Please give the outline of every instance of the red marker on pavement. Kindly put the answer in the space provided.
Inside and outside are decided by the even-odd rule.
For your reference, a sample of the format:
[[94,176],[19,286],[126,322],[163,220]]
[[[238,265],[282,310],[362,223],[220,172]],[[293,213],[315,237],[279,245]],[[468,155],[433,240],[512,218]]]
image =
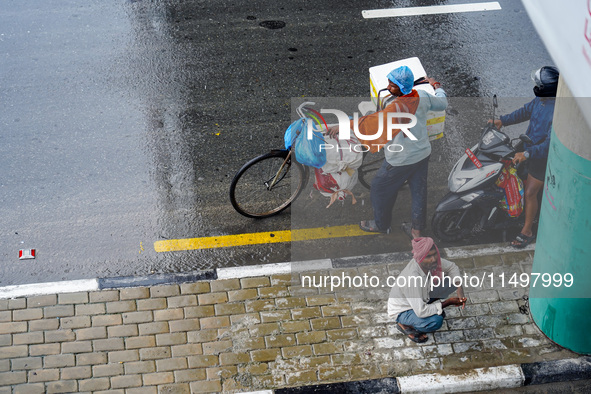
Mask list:
[[24,259],[34,259],[36,254],[36,250],[34,249],[22,249],[24,250],[19,250],[19,259],[23,260]]

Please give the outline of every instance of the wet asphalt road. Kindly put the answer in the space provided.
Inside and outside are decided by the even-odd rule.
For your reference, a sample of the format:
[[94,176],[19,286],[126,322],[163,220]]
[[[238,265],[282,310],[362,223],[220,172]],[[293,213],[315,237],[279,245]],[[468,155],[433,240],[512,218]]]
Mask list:
[[[459,3],[439,1],[281,1],[236,1],[231,4],[211,1],[31,1],[0,2],[0,286],[58,280],[196,270],[215,267],[287,261],[291,259],[346,256],[408,249],[408,240],[399,234],[330,241],[262,245],[211,250],[155,253],[154,241],[310,227],[351,224],[371,216],[367,191],[359,185],[355,191],[361,201],[356,207],[336,205],[325,211],[326,200],[316,195],[303,199],[287,214],[261,221],[244,218],[232,210],[227,195],[232,175],[250,158],[282,144],[284,130],[290,123],[292,97],[357,97],[369,94],[368,67],[418,55],[428,73],[438,79],[451,97],[444,140],[434,142],[430,173],[429,211],[445,192],[447,173],[463,149],[476,141],[475,129],[489,116],[491,94],[499,94],[502,113],[533,96],[529,72],[551,61],[519,1],[501,0],[502,11],[364,20],[361,10],[383,8]],[[395,211],[397,223],[409,219],[408,191],[402,191]],[[18,260],[18,250],[36,248],[36,260]],[[499,240],[497,234],[474,242]]]

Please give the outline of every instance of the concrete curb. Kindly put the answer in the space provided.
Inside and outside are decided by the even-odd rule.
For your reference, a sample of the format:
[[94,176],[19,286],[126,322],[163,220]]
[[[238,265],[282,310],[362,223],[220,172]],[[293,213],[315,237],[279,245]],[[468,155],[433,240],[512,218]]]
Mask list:
[[591,357],[582,357],[580,358],[543,362],[473,369],[465,372],[460,375],[445,375],[437,373],[391,378],[330,384],[277,389],[261,392],[267,394],[312,394],[349,393],[440,393],[444,392],[449,393],[517,388],[517,387],[587,379],[591,379]]
[[521,364],[524,376],[524,385],[534,385],[559,382],[571,380],[579,380],[591,378],[591,356],[572,359],[567,359],[544,362]]
[[[345,268],[353,266],[378,264],[385,261],[394,262],[408,261],[413,255],[408,252],[397,252],[377,255],[280,263],[216,269],[183,273],[157,274],[142,276],[99,278],[19,285],[0,287],[0,299],[5,299],[43,295],[68,293],[132,287],[149,286],[210,280],[253,277],[338,268]],[[483,256],[534,250],[535,244],[522,249],[516,249],[504,243],[477,245],[463,247],[443,248],[443,255],[448,258],[462,258],[476,256]]]

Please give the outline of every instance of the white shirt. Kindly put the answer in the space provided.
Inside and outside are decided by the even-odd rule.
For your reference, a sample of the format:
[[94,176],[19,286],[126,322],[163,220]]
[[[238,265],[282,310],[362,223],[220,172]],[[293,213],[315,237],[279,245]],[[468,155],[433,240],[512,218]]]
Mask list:
[[[419,318],[425,318],[436,314],[441,315],[443,307],[440,300],[427,305],[430,298],[429,294],[431,283],[431,276],[430,271],[427,275],[413,258],[396,279],[396,282],[390,291],[387,308],[389,317],[396,318],[402,312],[412,309]],[[442,270],[445,276],[453,278],[461,275],[458,266],[452,262],[442,258],[441,260]]]

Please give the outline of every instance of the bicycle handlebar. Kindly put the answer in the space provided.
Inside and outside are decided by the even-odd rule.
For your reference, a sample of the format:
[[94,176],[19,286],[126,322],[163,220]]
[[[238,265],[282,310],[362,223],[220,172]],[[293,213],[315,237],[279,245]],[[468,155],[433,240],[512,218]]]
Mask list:
[[304,102],[296,109],[296,113],[302,118],[306,117],[305,116],[303,113],[302,109],[305,107],[310,105],[311,106],[315,105],[315,102]]

